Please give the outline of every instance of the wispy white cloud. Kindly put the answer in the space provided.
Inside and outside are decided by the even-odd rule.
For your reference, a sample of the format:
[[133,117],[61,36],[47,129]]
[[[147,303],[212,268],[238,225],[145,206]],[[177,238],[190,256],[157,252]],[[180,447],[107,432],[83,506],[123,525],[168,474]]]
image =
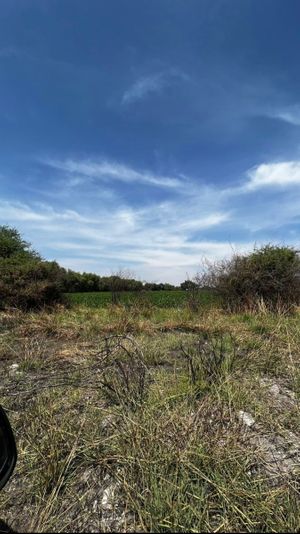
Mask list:
[[278,187],[285,188],[294,185],[300,185],[300,161],[286,161],[288,162],[268,163],[263,163],[249,170],[247,174],[249,179],[244,188],[247,191],[251,191],[262,188],[269,187]]
[[144,76],[135,81],[123,94],[122,99],[122,103],[127,105],[143,99],[147,97],[152,93],[161,93],[165,87],[177,81],[189,81],[189,76],[183,72],[177,69],[170,69],[165,71],[155,73],[148,76]]
[[122,104],[129,104],[142,99],[149,95],[151,93],[158,93],[162,90],[166,83],[166,79],[162,73],[158,73],[151,76],[141,78],[134,83],[131,87],[124,92],[122,99]]
[[47,220],[47,217],[42,213],[36,212],[29,208],[29,206],[19,202],[12,203],[7,201],[0,201],[0,214],[2,220],[18,222],[25,221],[39,222]]
[[61,161],[57,160],[48,159],[43,161],[47,165],[57,170],[71,174],[72,185],[78,185],[83,177],[93,180],[99,179],[108,182],[115,181],[119,181],[127,183],[131,183],[135,182],[165,188],[175,188],[180,187],[184,184],[184,180],[176,177],[171,177],[152,173],[148,171],[140,171],[126,165],[111,161],[103,160],[94,161],[90,160],[77,160],[69,159]]
[[211,227],[216,226],[223,222],[229,220],[231,214],[227,213],[215,213],[207,215],[206,217],[198,218],[182,222],[179,226],[181,229],[190,230],[190,231],[195,230],[200,230]]
[[25,203],[5,201],[0,200],[0,219],[5,220],[19,222],[36,222],[67,221],[71,221],[79,223],[91,223],[95,220],[79,215],[76,211],[67,209],[60,212],[55,210],[50,206],[36,202],[33,207]]
[[300,105],[296,105],[290,106],[272,111],[269,113],[266,114],[272,118],[278,119],[293,125],[296,126],[300,126]]

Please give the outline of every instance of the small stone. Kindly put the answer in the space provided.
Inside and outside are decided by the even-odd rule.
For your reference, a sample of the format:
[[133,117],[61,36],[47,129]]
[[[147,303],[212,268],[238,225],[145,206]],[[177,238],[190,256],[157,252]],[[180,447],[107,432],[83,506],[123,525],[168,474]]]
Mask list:
[[243,424],[244,424],[249,427],[252,427],[255,423],[255,421],[253,417],[249,413],[245,412],[242,410],[240,410],[238,414],[239,418]]
[[19,371],[19,364],[17,363],[15,363],[9,366],[9,373],[13,375],[20,375],[21,373],[21,371]]
[[280,392],[280,388],[279,387],[275,382],[270,388],[269,390],[273,395],[278,396]]

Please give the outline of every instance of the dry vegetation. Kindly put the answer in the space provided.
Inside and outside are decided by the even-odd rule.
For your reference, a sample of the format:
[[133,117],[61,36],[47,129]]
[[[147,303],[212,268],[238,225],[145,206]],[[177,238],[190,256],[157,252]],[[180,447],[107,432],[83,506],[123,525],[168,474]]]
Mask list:
[[283,531],[296,532],[300,529],[299,472],[300,315],[260,313],[254,314],[228,314],[216,308],[195,311],[191,308],[127,308],[118,306],[100,309],[78,308],[68,309],[58,308],[52,313],[3,312],[0,317],[1,403],[8,412],[16,434],[19,456],[15,474],[0,496],[0,517],[18,531],[66,532],[127,531],[239,531],[248,532]]

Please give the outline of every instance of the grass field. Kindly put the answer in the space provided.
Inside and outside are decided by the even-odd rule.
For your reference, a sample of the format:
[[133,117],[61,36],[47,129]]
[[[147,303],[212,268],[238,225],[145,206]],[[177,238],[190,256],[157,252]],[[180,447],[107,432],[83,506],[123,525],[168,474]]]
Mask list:
[[92,307],[83,305],[36,313],[0,312],[0,401],[8,413],[16,435],[18,451],[18,464],[12,479],[0,495],[0,515],[16,532],[200,532],[299,532],[300,526],[300,430],[299,400],[300,396],[300,315],[246,314],[228,314],[214,305],[194,311],[188,306],[162,307],[141,305]]
[[[166,290],[164,291],[149,291],[141,293],[127,291],[120,293],[120,302],[124,304],[132,304],[140,301],[147,302],[155,306],[162,308],[168,308],[185,306],[189,299],[189,292],[180,290],[174,290],[170,291]],[[80,305],[84,305],[89,307],[100,308],[109,305],[112,301],[112,297],[110,292],[86,292],[84,293],[74,293],[66,294],[66,298],[73,304]],[[211,293],[208,291],[203,290],[199,295],[199,300],[200,304],[206,305],[212,302],[213,297]]]

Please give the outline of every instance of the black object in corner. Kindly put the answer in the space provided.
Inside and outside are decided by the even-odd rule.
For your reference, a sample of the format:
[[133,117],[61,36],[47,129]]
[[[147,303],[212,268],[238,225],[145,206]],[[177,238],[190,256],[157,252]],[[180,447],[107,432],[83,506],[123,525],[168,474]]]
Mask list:
[[15,441],[13,433],[9,421],[5,412],[0,405],[0,490],[4,487],[7,482],[12,474],[16,463],[17,457],[17,453]]

